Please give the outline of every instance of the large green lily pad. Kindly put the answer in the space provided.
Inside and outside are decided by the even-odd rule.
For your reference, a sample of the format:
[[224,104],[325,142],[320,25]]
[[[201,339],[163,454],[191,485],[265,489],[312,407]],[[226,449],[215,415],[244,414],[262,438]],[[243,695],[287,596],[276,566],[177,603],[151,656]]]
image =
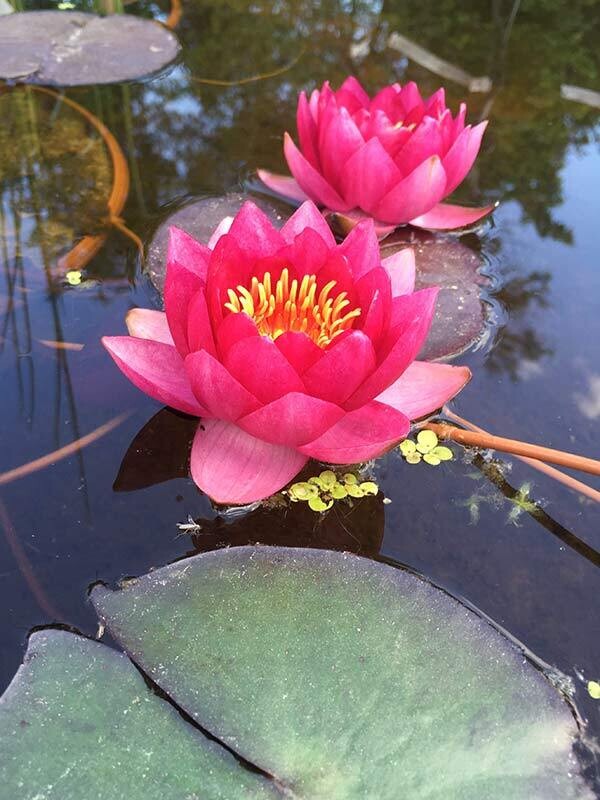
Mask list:
[[46,630],[32,634],[23,664],[0,701],[0,797],[12,800],[187,800],[229,800],[240,797],[262,800],[281,796],[271,782],[241,766],[233,756],[183,719],[178,711],[152,691],[126,656],[98,643],[62,630]]
[[136,662],[182,708],[206,729],[241,755],[274,776],[298,798],[349,800],[356,798],[423,800],[566,800],[593,796],[582,784],[572,748],[578,729],[569,705],[524,654],[487,623],[436,588],[406,572],[346,554],[288,548],[242,547],[200,555],[158,570],[116,591],[98,585],[91,599],[112,634]]
[[130,15],[113,15],[105,17],[87,13],[58,11],[30,11],[0,17],[0,78],[44,85],[69,86],[118,82],[128,80],[135,80],[162,69],[178,55],[180,48],[177,38],[159,23]]

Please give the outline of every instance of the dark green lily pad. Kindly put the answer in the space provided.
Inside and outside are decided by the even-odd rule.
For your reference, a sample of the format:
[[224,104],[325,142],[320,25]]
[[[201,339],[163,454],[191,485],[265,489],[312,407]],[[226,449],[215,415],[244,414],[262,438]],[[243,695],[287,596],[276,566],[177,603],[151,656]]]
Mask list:
[[148,248],[145,269],[157,291],[162,295],[166,272],[166,260],[169,228],[173,225],[184,230],[202,243],[207,243],[220,222],[223,218],[235,215],[246,200],[251,200],[268,215],[274,225],[280,227],[294,209],[287,208],[287,213],[281,210],[287,207],[263,197],[252,196],[241,193],[230,193],[222,196],[212,196],[191,202],[178,208],[163,220],[155,232]]
[[383,259],[408,246],[414,247],[416,263],[416,289],[434,286],[440,287],[436,312],[429,335],[418,358],[426,360],[448,360],[460,354],[480,340],[486,330],[487,320],[486,307],[480,292],[489,282],[480,272],[483,262],[480,255],[455,238],[433,237],[417,234],[410,241],[405,238],[407,234],[401,231],[385,239],[380,247]]
[[113,15],[105,17],[87,13],[58,11],[33,11],[17,13],[0,17],[0,79],[56,86],[68,86],[110,83],[138,79],[162,69],[178,55],[180,48],[177,38],[163,26],[156,22],[129,15]]
[[32,633],[24,662],[0,702],[0,795],[7,800],[163,800],[228,800],[241,797],[262,800],[281,796],[272,783],[241,766],[235,758],[183,719],[171,705],[153,692],[126,656],[103,645],[61,630],[48,630]]
[[452,800],[567,800],[592,797],[581,781],[572,748],[578,729],[568,704],[542,674],[500,633],[447,595],[411,574],[346,554],[309,550],[243,547],[201,555],[164,567],[115,592],[99,585],[92,592],[92,601],[113,635],[141,667],[195,720],[246,758],[273,775],[298,798]]

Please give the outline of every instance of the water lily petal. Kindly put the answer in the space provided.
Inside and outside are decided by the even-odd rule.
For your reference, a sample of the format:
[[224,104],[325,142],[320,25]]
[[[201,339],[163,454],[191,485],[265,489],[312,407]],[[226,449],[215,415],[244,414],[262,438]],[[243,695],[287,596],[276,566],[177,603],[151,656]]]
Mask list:
[[307,227],[297,235],[292,243],[278,253],[284,262],[284,266],[290,267],[290,277],[300,280],[305,274],[316,275],[328,260],[335,245],[335,241],[331,244],[325,242],[319,233],[311,227]]
[[161,342],[127,336],[103,337],[102,342],[123,374],[139,389],[154,399],[182,412],[197,416],[204,416],[208,411],[199,404],[192,391],[184,366],[184,362],[175,347]]
[[285,223],[282,227],[280,233],[285,242],[292,244],[297,236],[304,232],[307,229],[311,229],[318,234],[325,243],[330,247],[335,247],[335,239],[326,221],[313,202],[307,201],[300,206]]
[[184,230],[174,226],[170,226],[167,253],[167,274],[172,264],[177,264],[195,274],[205,283],[208,263],[210,256],[210,249],[205,245],[199,242]]
[[300,377],[323,355],[323,350],[304,333],[288,331],[279,336],[275,341],[277,347],[294,368]]
[[263,403],[268,403],[288,393],[304,391],[304,385],[297,373],[273,341],[264,336],[243,338],[229,349],[224,360],[225,365],[232,375]]
[[201,350],[205,350],[214,356],[216,353],[215,344],[204,290],[199,290],[193,297],[190,302],[188,308],[188,329],[187,333],[188,343],[191,352]]
[[320,163],[317,145],[317,127],[309,106],[308,100],[304,91],[302,91],[299,97],[296,116],[297,126],[300,148],[303,154],[316,170],[320,170]]
[[358,280],[363,275],[380,265],[380,258],[379,243],[373,222],[368,218],[360,220],[351,230],[339,247],[339,252],[346,258],[351,269],[354,280]]
[[183,266],[177,261],[168,261],[164,292],[164,301],[167,320],[174,343],[181,356],[185,357],[189,351],[189,345],[187,335],[188,311],[189,303],[196,293],[204,288],[204,280],[196,273]]
[[359,387],[376,366],[375,353],[370,338],[361,331],[354,330],[340,338],[339,344],[335,339],[323,353],[322,357],[302,375],[302,379],[308,392],[318,397],[340,405]]
[[425,117],[421,123],[404,145],[397,153],[394,160],[404,177],[409,174],[424,161],[440,152],[443,142],[438,120],[431,117]]
[[392,296],[396,297],[414,292],[416,264],[413,248],[407,247],[382,260],[382,265],[390,277],[391,281]]
[[206,420],[199,425],[193,442],[190,462],[192,478],[199,488],[218,503],[247,504],[259,501],[280,490],[300,472],[309,458],[292,448],[268,443],[250,435],[233,423],[222,420]]
[[350,207],[305,158],[296,146],[287,132],[284,137],[284,152],[290,171],[304,192],[315,202],[342,211],[348,210]]
[[447,176],[446,195],[450,194],[462,181],[470,170],[476,158],[479,151],[483,134],[487,126],[487,120],[473,127],[467,126],[460,134],[443,159],[443,166]]
[[252,336],[257,337],[259,334],[255,323],[249,316],[242,312],[237,313],[230,313],[225,316],[217,328],[215,339],[220,358],[223,360],[231,347],[240,340]]
[[134,308],[127,313],[125,320],[129,334],[134,337],[152,340],[175,346],[169,328],[166,315],[163,311],[139,308]]
[[[330,104],[319,124],[319,149],[321,168],[321,172],[328,183],[344,196],[343,179],[347,163],[356,152],[364,146],[364,140],[360,132],[347,109],[343,107],[339,108],[334,104]],[[345,197],[353,205],[352,201]]]
[[382,359],[376,368],[345,404],[346,409],[356,409],[376,397],[395,381],[396,381],[418,354],[429,331],[438,292],[437,288],[428,288],[415,293],[395,298],[396,316],[396,326],[388,333],[388,340],[382,344]]
[[438,156],[432,156],[421,164],[392,188],[382,199],[373,211],[375,217],[385,222],[404,223],[429,210],[439,202],[445,194],[446,176],[441,162]]
[[309,442],[321,435],[344,416],[344,411],[333,403],[299,392],[292,392],[239,419],[236,423],[248,433],[260,439],[273,443],[293,447]]
[[496,206],[492,205],[476,208],[444,203],[439,203],[426,213],[410,220],[410,224],[417,227],[434,230],[449,230],[469,226],[493,212]]
[[342,106],[346,108],[353,114],[360,108],[369,106],[370,101],[369,96],[360,83],[354,76],[349,76],[342,84],[340,88],[335,92],[335,96],[338,106]]
[[230,230],[234,217],[230,216],[225,216],[221,221],[215,229],[210,238],[207,245],[210,250],[213,250],[218,240]]
[[419,361],[413,361],[398,380],[380,394],[376,399],[380,402],[389,405],[403,413],[412,420],[431,413],[441,407],[459,392],[470,379],[471,375],[470,371],[467,367]]
[[236,380],[220,362],[205,351],[189,354],[185,360],[185,367],[193,393],[202,406],[206,408],[212,417],[234,421],[260,407],[259,401],[244,387]]
[[377,138],[372,138],[352,154],[344,165],[340,180],[340,191],[349,208],[358,207],[370,213],[374,212],[382,198],[401,180],[402,174]]
[[355,288],[357,303],[361,310],[361,314],[354,326],[367,335],[376,347],[382,334],[389,328],[392,296],[391,280],[386,270],[382,267],[377,267],[361,277],[357,282]]
[[307,195],[301,188],[295,179],[289,176],[273,173],[263,169],[258,169],[257,174],[260,180],[273,192],[283,197],[300,203],[309,199]]
[[262,210],[253,201],[246,201],[235,216],[227,236],[234,238],[239,248],[251,259],[258,259],[274,255],[285,243],[280,233]]
[[417,85],[414,81],[410,81],[402,87],[399,93],[399,101],[404,110],[404,113],[407,114],[415,108],[424,108],[424,102]]
[[377,457],[385,452],[406,436],[410,429],[410,421],[406,416],[387,405],[373,401],[366,405],[347,414],[335,425],[317,439],[298,448],[300,452],[315,459],[334,464],[350,464],[362,462]]

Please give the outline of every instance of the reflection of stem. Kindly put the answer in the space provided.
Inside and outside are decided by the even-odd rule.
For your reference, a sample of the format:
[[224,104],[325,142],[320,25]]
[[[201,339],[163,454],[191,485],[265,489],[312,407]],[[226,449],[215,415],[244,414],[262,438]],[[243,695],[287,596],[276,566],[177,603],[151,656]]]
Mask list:
[[[40,86],[30,86],[34,90],[46,94],[59,100],[72,108],[86,119],[100,134],[109,152],[113,166],[113,186],[107,204],[109,212],[108,222],[116,227],[135,242],[136,246],[141,249],[141,243],[138,237],[126,227],[120,216],[128,196],[130,178],[127,161],[119,144],[109,129],[95,115],[73,100],[48,88]],[[105,233],[85,237],[60,260],[59,265],[64,270],[80,269],[85,266],[102,247],[109,234]]]
[[180,0],[171,0],[171,7],[169,15],[164,22],[164,26],[170,29],[174,29],[178,24],[181,18],[183,12],[181,2]]
[[131,414],[127,412],[115,417],[87,434],[64,446],[35,460],[0,474],[0,485],[6,484],[52,465],[58,461],[81,451],[85,447],[110,432],[123,422]]
[[0,498],[0,522],[2,525],[6,539],[21,573],[38,604],[40,608],[50,620],[57,621],[64,619],[62,615],[55,608],[41,585],[38,581],[36,576],[21,543],[13,526],[4,502]]
[[216,86],[230,87],[248,84],[280,75],[286,72],[296,65],[305,53],[303,49],[294,59],[285,66],[270,72],[262,73],[253,76],[231,81],[214,79],[200,78],[191,76],[191,80],[197,83]]
[[[600,492],[570,476],[552,467],[537,459],[514,453],[520,460],[528,464],[537,470],[562,483],[568,487],[580,493],[597,502],[600,502]],[[467,420],[452,412],[449,408],[444,407],[444,415],[461,425],[476,433],[488,435],[485,431]]]
[[130,169],[136,198],[139,211],[144,217],[147,213],[143,193],[142,183],[137,161],[135,154],[135,140],[132,120],[131,115],[131,96],[129,86],[125,84],[121,88],[123,99],[123,106],[122,113],[125,130],[126,144],[129,157]]
[[[567,529],[551,517],[540,507],[536,505],[535,509],[523,509],[527,513],[547,530],[572,549],[596,566],[600,568],[600,553]],[[496,466],[485,461],[481,456],[477,456],[473,463],[509,500],[518,499],[519,491],[509,484]]]

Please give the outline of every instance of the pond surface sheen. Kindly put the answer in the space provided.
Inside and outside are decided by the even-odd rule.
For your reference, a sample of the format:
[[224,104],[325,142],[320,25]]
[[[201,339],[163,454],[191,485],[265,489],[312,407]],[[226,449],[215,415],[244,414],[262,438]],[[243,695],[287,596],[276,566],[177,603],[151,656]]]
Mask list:
[[[0,588],[3,613],[0,628],[0,689],[5,687],[21,660],[30,627],[59,621],[93,635],[97,617],[85,598],[89,583],[139,574],[197,550],[259,541],[346,549],[407,564],[487,615],[546,662],[575,678],[577,703],[595,736],[600,735],[600,704],[589,698],[582,678],[600,680],[600,507],[509,456],[491,464],[455,449],[456,459],[439,467],[407,464],[394,452],[377,463],[374,474],[391,505],[380,495],[348,507],[341,504],[321,518],[299,503],[286,510],[260,509],[244,517],[219,517],[185,474],[190,423],[146,398],[124,379],[99,343],[101,335],[125,333],[125,311],[157,302],[140,269],[136,245],[115,228],[85,269],[81,286],[67,286],[58,262],[82,235],[101,233],[112,180],[110,162],[96,132],[56,99],[21,90],[1,95],[0,380],[0,474],[54,450],[125,413],[129,414],[116,428],[77,454],[0,488]],[[94,112],[110,128],[128,156],[132,182],[123,218],[146,243],[164,215],[186,199],[237,190],[257,166],[284,173],[281,132],[295,129],[296,94],[328,79],[336,86],[353,71],[370,91],[394,80],[418,80],[425,95],[444,83],[453,107],[467,98],[470,120],[491,119],[478,162],[456,196],[473,205],[500,200],[493,227],[463,240],[480,251],[494,282],[492,315],[496,322],[486,342],[457,359],[473,369],[473,380],[452,406],[456,413],[493,432],[595,457],[600,455],[600,280],[598,210],[600,109],[560,97],[562,84],[600,91],[600,9],[597,0],[571,0],[568,16],[559,0],[464,2],[453,0],[386,2],[254,2],[185,0],[177,32],[184,49],[177,65],[145,82],[67,91],[67,96]],[[437,76],[386,45],[395,31],[474,76],[490,76],[492,91],[469,95],[464,87]],[[145,2],[127,4],[126,12],[164,19],[169,8]],[[232,86],[212,85],[202,80],[236,81],[290,65],[290,69],[276,76]],[[526,483],[538,510],[519,512],[511,498]],[[200,520],[201,530],[192,536],[176,528],[190,517]],[[350,46],[369,38],[359,60],[352,60]],[[58,340],[78,346],[58,350],[48,344]],[[127,454],[137,433],[160,411]]]

